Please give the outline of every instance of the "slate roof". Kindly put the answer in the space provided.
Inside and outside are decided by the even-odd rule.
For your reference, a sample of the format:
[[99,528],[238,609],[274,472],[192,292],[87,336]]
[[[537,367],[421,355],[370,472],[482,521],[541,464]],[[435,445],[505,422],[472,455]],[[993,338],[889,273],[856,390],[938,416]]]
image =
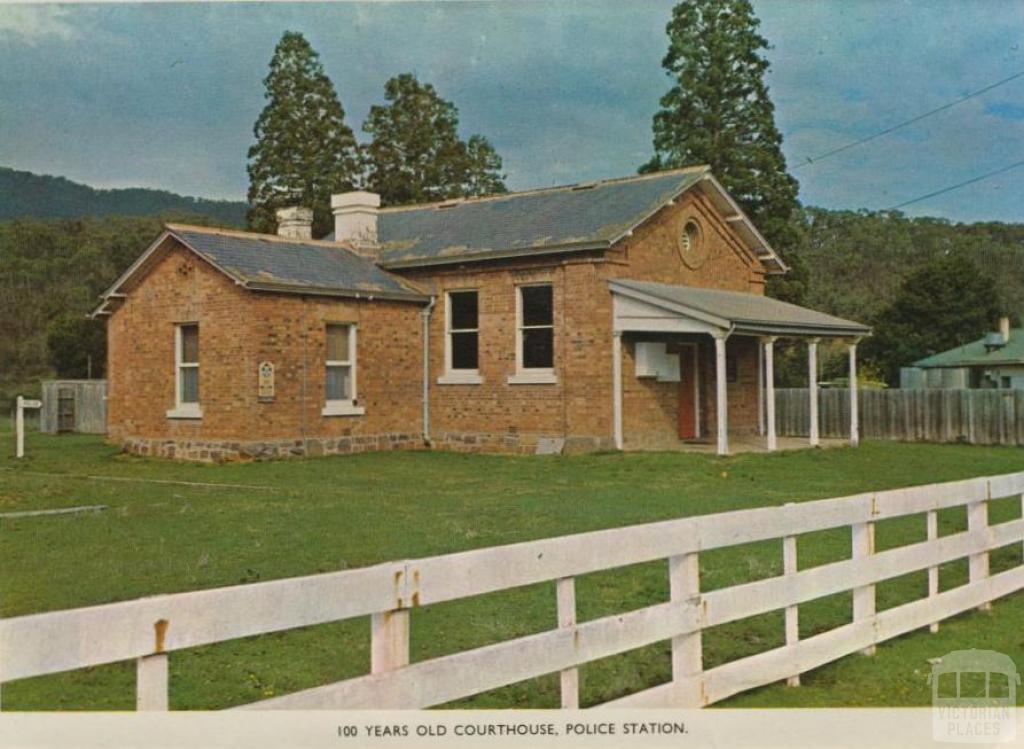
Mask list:
[[311,292],[351,292],[369,295],[400,297],[421,297],[425,296],[404,280],[378,267],[375,263],[341,246],[322,242],[287,240],[273,236],[178,225],[167,225],[168,232],[210,262],[250,288],[270,290],[307,290]]
[[1011,364],[1024,364],[1024,328],[1017,328],[1010,331],[1009,340],[1001,347],[988,351],[985,346],[986,337],[933,355],[913,363],[913,367],[929,368],[983,366],[991,366]]
[[757,294],[639,281],[617,279],[610,282],[612,288],[638,292],[649,297],[691,310],[705,317],[708,321],[721,327],[734,327],[738,332],[782,335],[791,334],[807,335],[862,336],[871,333],[869,326]]
[[383,209],[378,216],[378,240],[382,246],[381,263],[384,267],[399,268],[544,253],[607,249],[674,198],[703,182],[728,214],[736,213],[741,220],[734,224],[772,270],[786,270],[782,262],[711,176],[706,165],[648,175],[439,203]]

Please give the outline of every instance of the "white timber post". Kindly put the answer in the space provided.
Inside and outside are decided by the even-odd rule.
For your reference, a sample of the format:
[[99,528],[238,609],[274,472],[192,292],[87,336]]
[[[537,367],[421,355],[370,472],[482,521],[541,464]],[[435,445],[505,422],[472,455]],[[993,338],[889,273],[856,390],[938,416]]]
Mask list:
[[728,455],[729,451],[728,440],[728,426],[727,421],[728,415],[727,392],[726,351],[727,333],[715,333],[716,373],[716,417],[717,439],[717,455]]
[[763,349],[764,353],[766,396],[766,447],[768,451],[775,451],[777,447],[774,371],[774,337],[769,337],[764,339]]
[[[852,556],[854,560],[862,559],[873,554],[875,549],[875,527],[873,522],[852,524]],[[873,618],[876,612],[875,587],[873,584],[859,587],[853,589],[853,619],[855,623],[861,620]],[[876,648],[873,644],[860,651],[865,655],[874,655]]]
[[140,657],[136,659],[136,711],[167,711],[169,707],[169,665],[168,656],[165,650],[166,638],[169,622],[165,618],[154,622],[155,637],[154,654]]
[[[558,627],[568,629],[574,629],[576,625],[576,603],[574,577],[558,579],[556,585]],[[560,676],[561,705],[562,709],[579,709],[579,692],[578,669],[571,668],[561,671]]]
[[850,407],[850,442],[852,446],[857,446],[859,442],[858,386],[857,375],[857,342],[855,341],[849,345],[849,385]]
[[808,380],[809,402],[809,442],[812,447],[818,446],[820,442],[819,435],[818,391],[818,368],[817,351],[819,339],[813,338],[808,340]]
[[15,417],[16,439],[16,457],[20,459],[24,457],[24,398],[19,395],[16,400],[16,413]]
[[621,332],[615,331],[613,335],[612,345],[613,409],[613,434],[615,450],[623,450],[622,399],[622,351]]
[[395,571],[395,580],[398,608],[382,612],[371,614],[371,673],[375,674],[397,669],[408,665],[410,658],[410,612],[407,607],[409,602],[408,566]]
[[167,654],[157,654],[137,658],[136,711],[168,711],[168,684],[169,666]]
[[[988,504],[986,500],[968,504],[967,511],[968,531],[974,535],[983,535],[988,527]],[[973,584],[981,581],[989,576],[989,554],[986,550],[976,554],[969,555],[969,583]],[[986,611],[991,609],[991,602],[985,602],[979,606],[977,610]],[[986,481],[986,496],[990,497],[990,488]]]
[[[783,572],[785,576],[796,575],[798,571],[797,554],[797,538],[793,536],[785,536],[783,540]],[[799,617],[797,604],[785,607],[785,638],[786,646],[795,646],[799,640]],[[787,686],[794,687],[800,686],[800,674],[796,673],[787,677]]]
[[399,609],[373,614],[371,618],[371,673],[375,674],[397,669],[409,664],[409,609]]
[[[702,675],[703,667],[701,630],[675,637],[671,640],[672,666],[672,679],[679,707],[703,707],[703,696]],[[699,555],[695,552],[669,557],[670,601],[693,601],[696,605],[700,594]]]
[[765,397],[764,346],[758,345],[758,352],[758,435],[765,436]]
[[[937,565],[933,565],[928,568],[928,597],[931,598],[938,595],[939,585],[939,569]],[[927,541],[935,541],[938,537],[938,526],[937,513],[935,510],[927,511],[926,519],[927,527]],[[939,629],[939,621],[930,623],[929,628],[931,633],[936,633]]]

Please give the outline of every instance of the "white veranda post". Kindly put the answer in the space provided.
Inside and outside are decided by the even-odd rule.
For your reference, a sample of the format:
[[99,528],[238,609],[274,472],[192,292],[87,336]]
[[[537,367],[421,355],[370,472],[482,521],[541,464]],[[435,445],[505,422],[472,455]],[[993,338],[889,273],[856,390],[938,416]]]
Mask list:
[[715,334],[716,372],[716,415],[717,437],[717,455],[727,455],[729,451],[728,443],[727,402],[726,348],[727,334]]
[[857,375],[857,342],[855,341],[849,345],[849,383],[850,405],[850,445],[857,446],[859,442],[858,386]]
[[766,423],[766,450],[773,451],[777,449],[775,402],[774,361],[774,337],[764,338],[763,353],[765,369],[765,401]]
[[612,351],[613,357],[612,367],[613,387],[613,435],[615,449],[621,450],[623,446],[622,405],[622,358],[621,333],[616,331],[613,335],[613,347]]
[[808,339],[808,380],[809,402],[809,442],[811,446],[818,446],[820,441],[819,436],[818,391],[818,374],[817,355],[818,339]]

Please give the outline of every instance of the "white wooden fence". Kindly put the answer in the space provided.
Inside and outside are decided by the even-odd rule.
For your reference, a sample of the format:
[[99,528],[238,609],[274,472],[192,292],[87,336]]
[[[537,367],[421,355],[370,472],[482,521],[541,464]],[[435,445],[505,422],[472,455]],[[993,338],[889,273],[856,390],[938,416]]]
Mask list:
[[[576,666],[661,641],[672,641],[672,681],[601,705],[605,707],[704,706],[751,688],[786,679],[795,685],[800,674],[851,653],[871,651],[876,644],[992,601],[1024,588],[1024,565],[989,575],[988,551],[1024,541],[1024,518],[990,526],[987,500],[1022,495],[1024,473],[1005,475],[674,520],[385,564],[354,570],[171,595],[0,620],[0,682],[132,659],[137,661],[137,708],[162,711],[168,708],[168,652],[199,645],[367,615],[372,616],[371,674],[242,706],[249,709],[425,708],[545,674],[561,672],[562,707],[578,707]],[[553,580],[557,581],[557,629],[416,663],[409,664],[410,612],[412,608]],[[637,610],[580,623],[576,619],[574,576],[660,559],[667,560],[670,587],[669,600]],[[781,538],[784,561],[783,575],[701,593],[698,560],[704,550]],[[784,608],[786,645],[706,670],[702,666],[702,629]],[[800,641],[797,624],[800,603],[852,589],[853,622]],[[800,534],[840,527],[851,528],[853,558],[798,571],[795,538]],[[875,610],[874,585],[880,581],[927,568],[928,596],[881,612]],[[921,513],[928,540],[874,553],[874,524],[881,520]],[[969,559],[969,583],[942,592],[938,590],[938,565],[964,557]],[[937,510],[966,506],[968,530],[938,538]]]

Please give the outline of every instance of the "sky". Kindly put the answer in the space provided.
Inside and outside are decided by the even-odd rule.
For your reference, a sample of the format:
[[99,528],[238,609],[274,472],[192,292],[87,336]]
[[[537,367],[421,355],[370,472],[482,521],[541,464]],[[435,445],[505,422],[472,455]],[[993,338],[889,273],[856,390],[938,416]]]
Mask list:
[[[247,189],[246,160],[254,123],[264,104],[262,81],[275,45],[285,30],[301,31],[319,53],[357,135],[371,105],[382,102],[386,79],[411,70],[459,108],[461,134],[486,134],[502,157],[511,190],[631,175],[651,156],[651,120],[671,82],[661,65],[673,0],[602,0],[437,2],[18,5],[0,1],[0,165],[107,187],[144,186],[204,197],[243,200]],[[1024,77],[886,136],[817,163],[806,163],[815,156],[937,107],[1024,70],[1024,0],[753,0],[772,66],[768,81],[786,156],[805,204],[844,209],[884,209],[1024,159]],[[957,221],[995,220],[1024,222],[1024,167],[905,208],[907,214],[940,216]]]

